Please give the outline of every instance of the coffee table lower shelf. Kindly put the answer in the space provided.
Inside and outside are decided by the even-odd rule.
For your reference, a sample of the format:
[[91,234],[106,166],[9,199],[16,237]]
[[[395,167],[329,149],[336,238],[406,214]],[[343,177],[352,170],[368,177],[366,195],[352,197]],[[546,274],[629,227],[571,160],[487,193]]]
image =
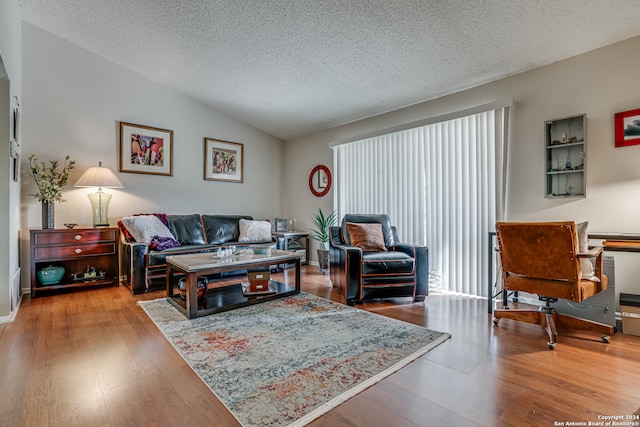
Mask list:
[[[275,292],[271,294],[244,296],[241,283],[226,286],[208,289],[203,300],[198,302],[197,317],[231,310],[293,295],[300,293],[295,287],[276,281],[271,280],[271,285]],[[186,316],[189,317],[186,306],[186,301],[178,295],[174,295],[167,298],[174,306]]]

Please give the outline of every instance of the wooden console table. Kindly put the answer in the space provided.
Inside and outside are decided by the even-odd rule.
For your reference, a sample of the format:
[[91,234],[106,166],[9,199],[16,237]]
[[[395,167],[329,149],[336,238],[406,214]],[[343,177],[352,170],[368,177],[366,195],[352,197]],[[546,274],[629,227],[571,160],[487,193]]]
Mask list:
[[[43,292],[73,288],[84,288],[105,285],[112,285],[119,286],[118,251],[119,228],[77,228],[75,229],[34,229],[30,231],[30,267],[31,297],[35,298]],[[42,284],[38,279],[36,273],[49,265],[60,266],[65,268],[64,276],[58,283],[50,284]],[[89,269],[94,272],[87,273]]]

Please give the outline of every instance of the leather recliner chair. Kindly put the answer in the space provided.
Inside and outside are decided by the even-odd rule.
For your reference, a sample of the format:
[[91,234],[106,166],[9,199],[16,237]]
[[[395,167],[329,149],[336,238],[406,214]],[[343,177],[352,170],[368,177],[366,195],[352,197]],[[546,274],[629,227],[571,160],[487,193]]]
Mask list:
[[[330,240],[330,278],[334,287],[339,288],[348,305],[353,305],[367,299],[399,297],[411,296],[415,302],[423,301],[428,294],[428,281],[429,263],[427,247],[399,243],[396,227],[391,225],[389,216],[385,214],[346,214],[340,226],[331,227]],[[380,223],[386,251],[371,252],[352,245],[347,223]]]

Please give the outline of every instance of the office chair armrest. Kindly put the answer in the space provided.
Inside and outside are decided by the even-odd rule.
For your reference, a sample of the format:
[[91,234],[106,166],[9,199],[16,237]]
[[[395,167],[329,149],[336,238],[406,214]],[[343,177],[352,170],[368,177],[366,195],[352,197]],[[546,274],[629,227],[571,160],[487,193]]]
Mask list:
[[578,258],[593,258],[597,257],[602,254],[603,250],[603,246],[596,246],[589,248],[588,252],[581,252],[577,254]]

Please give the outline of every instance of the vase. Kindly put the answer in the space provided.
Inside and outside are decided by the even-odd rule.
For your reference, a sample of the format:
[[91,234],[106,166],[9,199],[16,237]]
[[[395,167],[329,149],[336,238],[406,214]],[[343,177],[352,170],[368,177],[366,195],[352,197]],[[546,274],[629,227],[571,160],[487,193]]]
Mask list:
[[42,229],[55,229],[55,202],[51,202],[43,201],[42,204]]
[[61,266],[56,266],[50,265],[36,272],[36,275],[40,281],[43,286],[50,285],[61,283],[60,282],[64,276],[65,268]]
[[[203,300],[207,291],[208,283],[208,279],[204,276],[198,277],[197,288],[197,298],[200,303]],[[187,281],[186,283],[186,278],[180,278],[178,284],[178,293],[182,299],[186,299],[187,290],[186,289]]]
[[329,250],[321,249],[317,249],[318,259],[319,263],[319,267],[322,273],[325,275],[329,272],[330,264],[329,256],[330,252]]

